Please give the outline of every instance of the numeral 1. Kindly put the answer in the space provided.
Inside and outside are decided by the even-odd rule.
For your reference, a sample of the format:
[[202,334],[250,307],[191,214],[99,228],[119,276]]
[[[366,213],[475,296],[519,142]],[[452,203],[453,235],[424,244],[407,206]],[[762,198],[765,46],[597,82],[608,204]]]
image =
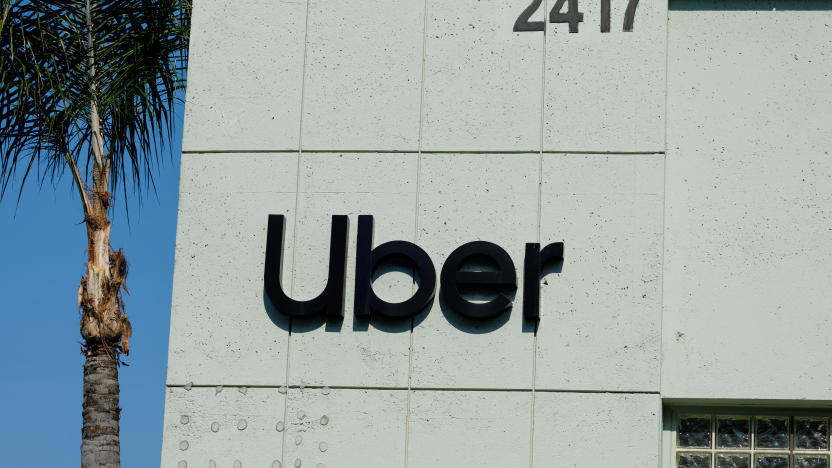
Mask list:
[[601,25],[600,30],[602,33],[606,33],[610,32],[610,0],[601,0]]

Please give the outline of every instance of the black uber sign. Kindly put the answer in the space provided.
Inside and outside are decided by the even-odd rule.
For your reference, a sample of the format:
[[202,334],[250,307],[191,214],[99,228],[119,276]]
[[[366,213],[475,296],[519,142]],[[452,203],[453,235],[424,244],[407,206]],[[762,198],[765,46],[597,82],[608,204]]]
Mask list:
[[[434,265],[428,254],[414,243],[399,240],[387,242],[373,248],[373,215],[359,215],[358,221],[357,249],[356,253],[354,313],[358,317],[367,318],[377,315],[392,318],[410,318],[426,308],[433,301],[436,288],[436,277]],[[512,301],[499,291],[513,290],[517,288],[514,263],[506,251],[496,244],[484,241],[473,241],[460,246],[451,253],[442,268],[440,279],[442,297],[452,310],[464,316],[476,319],[484,319],[497,316],[511,307]],[[341,318],[343,313],[347,247],[348,217],[344,215],[332,215],[328,280],[325,288],[316,298],[306,301],[298,301],[288,297],[281,286],[285,217],[281,215],[269,215],[266,248],[264,283],[266,294],[279,312],[292,317],[307,317],[323,314],[328,318]],[[541,251],[539,243],[526,243],[524,266],[523,314],[528,319],[539,320],[539,281],[543,266],[551,262],[562,262],[564,243],[558,242],[547,245]],[[382,264],[396,260],[403,260],[412,264],[415,273],[420,279],[419,286],[414,295],[404,302],[390,303],[379,298],[372,289],[372,276]],[[489,302],[471,302],[463,297],[460,286],[498,292]],[[497,266],[496,271],[466,271],[461,268],[468,260],[485,257]]]

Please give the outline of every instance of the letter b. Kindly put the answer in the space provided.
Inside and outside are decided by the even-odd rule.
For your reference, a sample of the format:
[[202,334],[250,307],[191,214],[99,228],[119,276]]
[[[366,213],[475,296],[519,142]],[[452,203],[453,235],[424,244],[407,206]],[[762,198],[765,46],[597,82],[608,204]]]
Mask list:
[[[356,262],[355,299],[354,303],[355,315],[359,317],[368,317],[372,313],[393,318],[401,318],[412,317],[428,306],[434,297],[436,284],[436,275],[432,261],[426,252],[415,244],[405,241],[393,241],[382,244],[373,249],[373,215],[359,215]],[[380,299],[372,289],[372,276],[377,267],[387,259],[397,257],[407,259],[413,263],[415,272],[421,280],[418,290],[410,299],[400,303],[389,303]]]

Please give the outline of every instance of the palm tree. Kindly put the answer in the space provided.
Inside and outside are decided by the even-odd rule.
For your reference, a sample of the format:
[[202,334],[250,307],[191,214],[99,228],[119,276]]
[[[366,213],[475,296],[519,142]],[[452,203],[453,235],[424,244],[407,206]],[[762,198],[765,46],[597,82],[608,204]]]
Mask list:
[[77,289],[84,363],[81,467],[116,467],[120,466],[118,368],[122,355],[128,355],[131,326],[125,312],[122,295],[128,270],[124,253],[110,246],[110,216],[114,192],[123,195],[126,209],[128,193],[141,195],[142,190],[153,187],[153,177],[173,132],[173,110],[183,92],[190,10],[187,0],[94,0],[0,0],[0,196],[4,199],[11,187],[18,187],[18,201],[26,180],[55,181],[67,173],[76,185],[88,241],[86,270]]

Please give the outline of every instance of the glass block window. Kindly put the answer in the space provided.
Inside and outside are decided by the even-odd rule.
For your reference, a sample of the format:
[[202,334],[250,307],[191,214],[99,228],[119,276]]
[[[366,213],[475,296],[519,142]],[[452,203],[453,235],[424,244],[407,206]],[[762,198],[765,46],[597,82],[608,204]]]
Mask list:
[[687,413],[681,412],[674,415],[673,467],[678,468],[830,468],[830,419],[828,415],[748,414]]

